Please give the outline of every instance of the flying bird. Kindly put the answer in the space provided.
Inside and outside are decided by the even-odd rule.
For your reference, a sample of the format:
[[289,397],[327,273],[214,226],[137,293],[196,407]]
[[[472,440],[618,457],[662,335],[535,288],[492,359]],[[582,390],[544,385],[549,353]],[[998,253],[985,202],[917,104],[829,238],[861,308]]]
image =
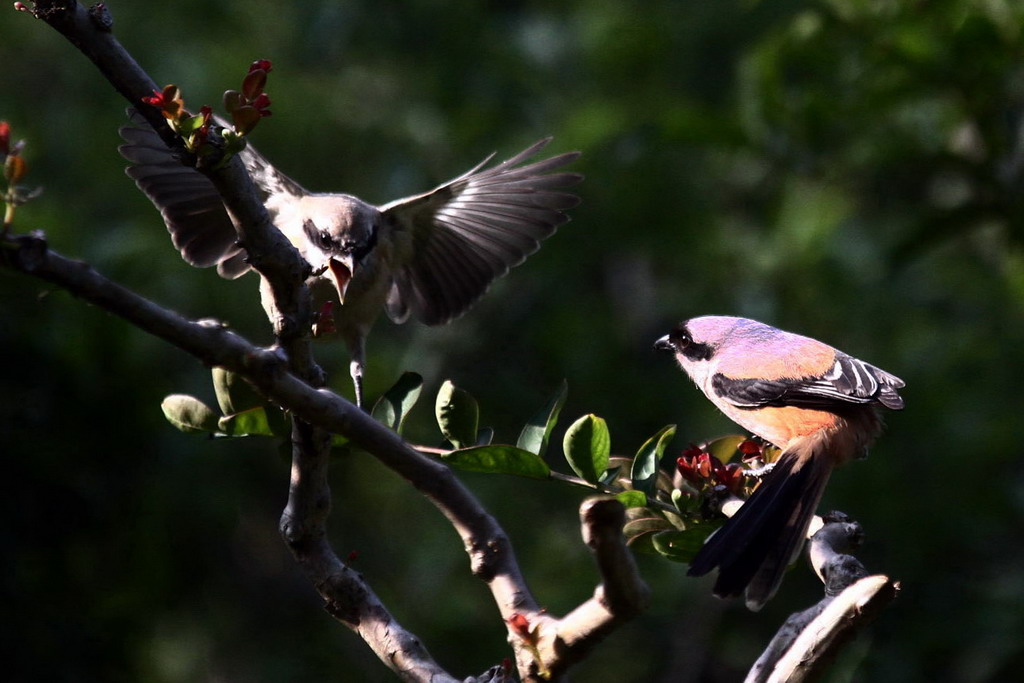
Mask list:
[[691,563],[688,574],[697,577],[719,568],[714,592],[724,598],[745,593],[746,606],[755,611],[774,595],[786,569],[797,557],[832,469],[850,459],[863,455],[882,429],[877,407],[901,410],[905,405],[897,390],[906,385],[900,378],[816,340],[787,332],[750,319],[722,316],[704,316],[684,321],[655,342],[655,348],[673,352],[678,363],[716,407],[740,426],[783,450],[773,469],[732,518],[707,541]]
[[[494,153],[465,173],[425,193],[375,206],[347,193],[312,193],[272,165],[249,144],[240,154],[274,223],[313,267],[313,286],[329,284],[340,306],[333,307],[334,325],[349,350],[357,404],[362,405],[366,337],[382,309],[398,324],[412,316],[428,325],[442,325],[465,313],[486,291],[491,283],[539,249],[540,243],[569,219],[565,212],[579,203],[578,197],[562,189],[581,181],[579,173],[556,171],[579,157],[576,151],[526,163],[551,141],[546,137],[504,162],[485,168]],[[160,211],[175,246],[189,264],[199,267],[215,266],[222,277],[233,280],[250,270],[234,226],[213,184],[198,171],[180,164],[158,135],[135,113],[134,124],[122,127],[120,152],[130,163],[126,172]]]

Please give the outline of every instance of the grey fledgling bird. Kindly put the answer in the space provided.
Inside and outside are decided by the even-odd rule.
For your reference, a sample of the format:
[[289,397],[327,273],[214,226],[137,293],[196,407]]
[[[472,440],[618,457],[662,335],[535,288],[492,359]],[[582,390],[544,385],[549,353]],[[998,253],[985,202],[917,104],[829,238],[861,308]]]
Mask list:
[[[358,405],[364,405],[362,384],[366,337],[382,309],[398,324],[413,316],[427,325],[442,325],[466,312],[493,282],[540,248],[540,243],[569,219],[565,212],[579,203],[578,196],[561,190],[582,180],[578,173],[553,172],[578,158],[579,152],[564,153],[533,163],[524,163],[551,141],[547,137],[500,164],[485,169],[493,154],[472,169],[426,193],[375,206],[349,194],[310,192],[274,167],[250,145],[240,154],[275,224],[314,268],[313,286],[331,285],[340,305],[334,308],[335,327],[350,351],[350,369]],[[244,249],[237,242],[237,232],[213,184],[202,174],[179,163],[148,124],[123,126],[120,133],[125,142],[118,150],[132,164],[125,170],[160,211],[175,245],[189,264],[199,267],[216,266],[220,276],[233,280],[249,270]]]

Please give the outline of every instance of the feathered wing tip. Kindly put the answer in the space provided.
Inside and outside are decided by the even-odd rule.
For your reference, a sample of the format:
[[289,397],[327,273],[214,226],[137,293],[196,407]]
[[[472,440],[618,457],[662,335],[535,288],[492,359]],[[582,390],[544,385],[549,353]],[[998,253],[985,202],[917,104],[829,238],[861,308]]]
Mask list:
[[381,208],[385,215],[412,232],[416,248],[410,259],[396,274],[394,287],[389,298],[389,315],[400,320],[411,312],[425,324],[442,324],[464,313],[485,293],[491,283],[538,250],[541,242],[569,219],[566,211],[579,203],[578,196],[561,190],[583,180],[579,173],[553,172],[578,158],[579,152],[569,152],[531,163],[525,163],[551,141],[546,137],[509,159],[489,168],[480,170],[490,157],[472,170],[424,195],[394,202]]
[[[124,142],[118,149],[122,156],[130,162],[126,172],[159,210],[176,247],[186,262],[197,267],[209,267],[231,259],[242,251],[235,244],[237,238],[235,229],[213,184],[202,174],[181,164],[173,155],[161,138],[133,108],[128,111],[132,123],[122,127],[119,132]],[[248,266],[243,270],[233,268],[221,273],[227,277],[236,277],[247,270]]]
[[897,390],[905,387],[905,382],[900,378],[874,366],[868,366],[878,382],[879,386],[877,397],[878,402],[887,408],[894,410],[900,410],[904,408],[904,402]]
[[787,568],[798,555],[831,471],[831,465],[822,457],[792,450],[784,453],[766,479],[726,524],[708,539],[691,564],[687,575],[701,576],[718,567],[719,573],[714,588],[715,594],[721,597],[733,597],[745,592],[747,606],[756,612],[776,593]]

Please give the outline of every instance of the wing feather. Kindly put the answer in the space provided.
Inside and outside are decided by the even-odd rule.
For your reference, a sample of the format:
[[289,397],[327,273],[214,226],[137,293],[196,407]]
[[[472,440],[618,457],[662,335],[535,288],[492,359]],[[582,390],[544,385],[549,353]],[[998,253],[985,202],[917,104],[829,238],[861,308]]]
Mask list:
[[[132,107],[128,112],[131,123],[118,130],[124,142],[118,150],[129,162],[126,172],[160,212],[174,244],[186,262],[198,267],[218,266],[218,273],[232,280],[248,271],[244,250],[238,246],[236,230],[215,187],[204,175],[180,162],[159,136]],[[248,146],[240,155],[255,183],[265,196],[273,192],[286,192],[299,195],[305,192],[299,185],[270,165],[252,146]]]
[[818,377],[784,378],[770,380],[754,378],[732,378],[719,373],[712,377],[712,383],[716,392],[737,407],[752,408],[767,406],[796,406],[828,409],[843,404],[863,404],[878,403],[890,409],[898,410],[904,408],[904,403],[897,390],[906,385],[901,379],[879,368],[837,351],[834,364],[827,372]]
[[393,289],[389,296],[388,309],[394,320],[404,319],[410,312],[426,324],[441,324],[463,313],[486,291],[490,284],[539,248],[542,241],[569,219],[565,211],[579,203],[578,196],[561,190],[582,180],[579,174],[567,172],[549,173],[575,160],[580,155],[572,151],[530,163],[524,163],[551,141],[546,137],[512,157],[490,168],[482,169],[493,155],[470,171],[426,193],[380,206],[387,225],[396,232],[409,235],[409,248],[399,256]]

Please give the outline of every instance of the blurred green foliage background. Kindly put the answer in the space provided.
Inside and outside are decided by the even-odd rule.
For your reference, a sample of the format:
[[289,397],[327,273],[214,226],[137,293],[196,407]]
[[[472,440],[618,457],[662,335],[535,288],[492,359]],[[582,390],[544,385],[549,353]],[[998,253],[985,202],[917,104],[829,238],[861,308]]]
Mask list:
[[[571,390],[561,426],[590,411],[608,419],[615,453],[630,455],[664,423],[680,424],[673,451],[734,429],[651,344],[677,320],[703,313],[737,313],[820,338],[906,379],[906,404],[868,458],[835,475],[824,504],[861,520],[869,537],[861,559],[903,581],[903,595],[837,664],[832,681],[994,681],[1015,679],[1024,663],[1024,478],[1020,455],[1024,327],[1024,5],[1012,0],[797,0],[493,2],[190,2],[110,4],[119,38],[158,82],[179,84],[189,105],[217,104],[256,58],[272,59],[273,115],[255,133],[255,145],[310,189],[347,191],[380,203],[434,186],[495,150],[506,157],[542,135],[555,134],[552,151],[582,149],[583,202],[566,226],[460,321],[439,330],[381,322],[369,340],[368,392],[378,394],[406,368],[424,374],[429,399],[447,377],[478,396],[486,422],[507,442],[565,377]],[[163,395],[187,391],[213,401],[208,371],[189,357],[50,286],[0,272],[0,446],[5,471],[1,529],[5,679],[13,681],[392,681],[361,641],[330,619],[280,541],[275,526],[287,492],[288,463],[268,440],[210,441],[175,432],[159,414]],[[187,316],[220,318],[262,344],[271,341],[251,276],[229,283],[180,261],[155,210],[124,175],[116,148],[125,105],[85,58],[46,25],[8,7],[0,11],[0,113],[27,142],[28,182],[45,186],[44,196],[18,211],[18,229],[44,229],[54,247]],[[459,539],[432,506],[368,456],[334,463],[331,535],[340,554],[358,550],[356,564],[394,612],[456,675],[471,676],[508,655],[503,629],[486,588],[470,576]],[[710,582],[685,578],[685,567],[642,556],[656,598],[648,612],[612,636],[576,674],[584,681],[722,681],[739,679],[787,614],[816,600],[821,588],[805,566],[790,574],[780,594],[760,614],[710,597]],[[508,529],[537,599],[560,614],[590,595],[597,579],[576,522],[581,490],[505,477],[462,476]],[[344,349],[324,343],[319,353],[337,389],[349,393]],[[409,426],[414,440],[437,444],[429,405],[422,405]]]

